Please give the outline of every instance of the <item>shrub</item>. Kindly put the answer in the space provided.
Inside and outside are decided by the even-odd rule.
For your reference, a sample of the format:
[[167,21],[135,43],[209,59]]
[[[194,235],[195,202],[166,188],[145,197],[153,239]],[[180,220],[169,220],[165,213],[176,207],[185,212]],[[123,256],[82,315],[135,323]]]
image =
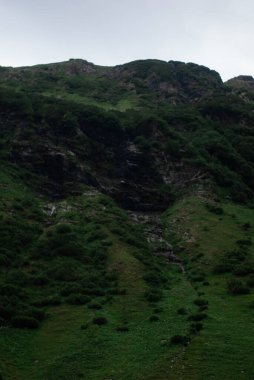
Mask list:
[[154,311],[154,313],[160,313],[164,310],[161,308],[156,308],[152,311]]
[[179,308],[177,311],[178,314],[181,315],[186,315],[187,313],[186,309],[184,308]]
[[185,336],[179,335],[175,335],[171,337],[170,342],[170,343],[175,345],[180,344],[184,345],[187,344],[188,340],[189,339]]
[[148,301],[151,302],[157,302],[161,299],[162,295],[161,291],[160,291],[157,289],[150,289],[150,290],[146,292],[145,296]]
[[254,276],[251,276],[247,281],[247,286],[252,287],[254,287]]
[[78,283],[74,283],[76,282],[69,284],[61,288],[60,293],[63,296],[68,296],[74,293],[75,294],[79,293],[78,294],[82,293],[83,287]]
[[32,309],[28,309],[28,312],[30,316],[40,321],[43,321],[41,320],[45,319],[46,315],[44,311],[40,309],[36,308],[30,308]]
[[7,304],[1,300],[0,309],[0,318],[4,320],[9,320],[16,316],[19,311],[19,309],[16,304],[14,307],[12,304]]
[[26,316],[17,316],[13,318],[12,317],[11,324],[12,326],[18,328],[24,328],[35,329],[39,327],[39,322],[35,318]]
[[160,285],[160,284],[162,281],[160,274],[159,274],[155,272],[152,271],[148,273],[143,276],[144,280],[148,283],[155,286]]
[[88,308],[97,310],[102,309],[101,303],[100,305],[98,302],[91,301],[93,302],[90,302],[87,306]]
[[119,290],[118,289],[117,287],[112,288],[114,287],[110,288],[107,290],[107,293],[110,295],[118,295]]
[[210,203],[206,205],[207,209],[211,212],[218,215],[222,215],[224,212],[224,210],[220,207],[216,205],[210,204]]
[[252,273],[253,273],[253,269],[251,265],[252,264],[245,263],[241,265],[233,271],[233,274],[237,276],[246,276]]
[[245,262],[247,253],[242,249],[239,249],[239,250],[227,252],[226,253],[222,255],[219,262],[215,265],[214,270],[215,273],[221,274],[225,273],[229,273],[233,271],[239,267],[239,263]]
[[101,243],[104,248],[111,247],[113,244],[114,243],[110,240],[109,239],[101,241]]
[[41,286],[45,285],[49,282],[49,278],[45,275],[39,275],[35,277],[34,276],[32,280],[34,285]]
[[61,224],[56,227],[56,232],[60,234],[68,234],[72,232],[71,226],[67,224]]
[[233,279],[234,280],[229,280],[227,284],[227,288],[229,293],[233,295],[239,295],[248,294],[249,292],[249,288],[246,286],[240,281]]
[[116,329],[116,331],[121,332],[128,332],[129,331],[129,327],[124,325],[122,326],[118,326]]
[[245,231],[249,230],[251,227],[251,226],[250,222],[247,222],[242,225],[244,226],[242,226]]
[[157,315],[153,315],[149,317],[149,321],[151,322],[155,322],[159,321],[159,317]]
[[192,281],[195,282],[203,282],[205,279],[204,275],[200,274],[193,276]]
[[118,275],[116,271],[114,271],[116,270],[112,271],[106,274],[105,278],[109,281],[116,281],[118,279]]
[[[90,289],[90,294],[97,296],[104,296],[106,294],[105,290],[101,289],[103,288],[97,287],[93,287],[95,288]],[[118,293],[118,289],[116,293],[117,295]]]
[[215,274],[219,274],[230,273],[232,269],[232,265],[230,263],[224,262],[219,262],[221,263],[217,263],[214,267],[214,270],[213,270]]
[[71,294],[66,298],[66,302],[73,305],[83,305],[90,301],[90,297],[82,295],[83,294]]
[[196,322],[198,323],[192,323],[190,327],[191,334],[192,333],[194,333],[195,334],[203,329],[203,324],[200,322]]
[[96,317],[93,319],[93,323],[99,325],[104,325],[108,323],[107,319],[104,317]]
[[11,265],[11,261],[9,257],[7,255],[1,254],[0,255],[0,266],[7,266]]
[[[0,328],[4,326],[6,326],[7,322],[6,324],[6,320],[1,317],[0,318]],[[1,376],[0,379],[1,380]]]
[[127,293],[127,289],[123,288],[124,289],[120,289],[118,292],[119,295],[126,295]]
[[199,322],[207,318],[207,314],[203,313],[198,313],[193,315],[192,315],[188,317],[188,320],[192,321]]
[[208,305],[201,305],[200,307],[199,305],[199,310],[200,312],[204,311],[208,309]]
[[62,299],[59,296],[55,295],[57,296],[52,296],[44,298],[39,299],[34,301],[33,304],[35,306],[41,307],[46,306],[56,306],[61,304],[62,303]]
[[204,299],[199,298],[195,300],[194,301],[193,303],[197,306],[206,306],[208,305],[208,301]]
[[250,246],[252,245],[252,241],[249,239],[240,239],[235,242],[240,246]]

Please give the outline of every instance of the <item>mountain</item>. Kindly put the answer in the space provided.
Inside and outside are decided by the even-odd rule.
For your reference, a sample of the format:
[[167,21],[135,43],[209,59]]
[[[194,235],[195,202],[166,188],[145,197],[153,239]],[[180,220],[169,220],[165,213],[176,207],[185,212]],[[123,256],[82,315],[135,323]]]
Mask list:
[[141,60],[113,67],[98,66],[81,59],[71,59],[67,62],[17,68],[0,67],[0,190],[1,194],[0,211],[1,246],[0,251],[0,378],[7,379],[118,379],[212,379],[253,378],[252,321],[253,317],[254,197],[254,118],[253,77],[240,76],[224,83],[217,72],[196,64],[171,61]]

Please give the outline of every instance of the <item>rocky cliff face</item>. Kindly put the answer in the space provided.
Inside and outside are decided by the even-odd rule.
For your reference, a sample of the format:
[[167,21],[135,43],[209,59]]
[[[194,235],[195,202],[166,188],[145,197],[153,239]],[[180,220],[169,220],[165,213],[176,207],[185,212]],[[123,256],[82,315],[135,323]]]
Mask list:
[[111,78],[119,80],[125,88],[134,88],[142,93],[142,87],[154,92],[159,99],[164,99],[174,104],[181,102],[192,102],[209,97],[214,93],[222,90],[222,81],[218,73],[205,67],[190,63],[186,64],[182,62],[171,61],[167,62],[154,60],[148,60],[146,61],[135,61],[128,64],[114,67],[108,73]]
[[[45,65],[39,65],[31,67],[1,69],[1,80],[21,83],[41,91],[43,88],[38,88],[38,84],[42,79],[44,82],[44,88],[59,84],[67,90],[71,83],[71,90],[83,87],[89,87],[91,97],[98,96],[98,83],[103,83],[103,90],[112,97],[112,92],[108,91],[114,86],[116,92],[118,91],[137,95],[138,97],[147,96],[152,96],[159,100],[165,100],[172,104],[192,102],[211,97],[214,93],[221,92],[223,86],[222,81],[218,73],[205,67],[191,63],[187,63],[172,61],[167,62],[156,60],[143,60],[131,62],[126,64],[113,67],[101,67],[80,59],[71,59],[67,62]],[[85,81],[82,83],[77,83],[77,78]]]
[[225,84],[226,88],[230,89],[232,93],[236,94],[238,96],[242,99],[247,102],[249,102],[253,101],[254,97],[254,79],[252,76],[246,75],[241,75],[227,81]]
[[227,81],[226,84],[228,86],[232,88],[243,88],[251,90],[254,90],[254,79],[252,76],[246,75],[241,75]]
[[[165,210],[174,198],[173,193],[184,189],[193,184],[198,178],[199,169],[184,163],[181,158],[174,159],[173,157],[167,156],[156,147],[151,147],[147,150],[142,150],[128,132],[119,134],[116,141],[109,140],[107,132],[100,132],[99,136],[89,132],[89,128],[75,132],[74,138],[79,138],[85,142],[82,148],[70,138],[59,136],[57,142],[53,140],[52,135],[44,136],[39,136],[38,131],[35,127],[33,139],[37,142],[31,144],[31,139],[24,139],[19,133],[8,141],[9,157],[12,162],[33,172],[41,177],[41,190],[52,198],[61,198],[67,195],[76,193],[78,183],[96,187],[101,191],[113,197],[124,208],[135,210]],[[150,134],[150,140],[154,139],[154,135]]]
[[[242,88],[253,89],[253,78],[241,76],[223,84],[218,73],[205,67],[190,63],[152,60],[138,61],[114,67],[100,67],[86,61],[73,59],[67,62],[20,68],[0,68],[0,124],[3,150],[2,157],[38,176],[37,189],[54,198],[81,192],[80,185],[93,186],[115,198],[122,207],[135,210],[163,210],[184,191],[188,191],[202,182],[216,181],[221,185],[235,188],[235,194],[252,194],[252,150],[251,145],[254,123],[250,107],[245,101]],[[240,93],[235,92],[240,87]]]

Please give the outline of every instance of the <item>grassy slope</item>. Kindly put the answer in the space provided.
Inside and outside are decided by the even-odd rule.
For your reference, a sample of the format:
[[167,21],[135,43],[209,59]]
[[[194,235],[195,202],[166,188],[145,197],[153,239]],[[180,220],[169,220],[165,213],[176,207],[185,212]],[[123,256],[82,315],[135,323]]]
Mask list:
[[48,92],[43,92],[43,96],[49,97],[55,99],[53,98],[63,99],[71,102],[75,102],[81,104],[95,106],[103,109],[107,111],[112,110],[121,111],[119,112],[124,112],[129,109],[136,109],[138,105],[138,99],[134,96],[129,96],[125,98],[121,99],[114,104],[109,101],[104,100],[97,100],[87,95],[80,95],[72,93],[64,92],[58,92],[60,93]]
[[[241,379],[252,379],[254,375],[253,362],[254,351],[253,346],[253,311],[250,307],[253,298],[253,294],[233,296],[227,293],[226,284],[229,274],[215,275],[211,269],[223,252],[238,249],[237,240],[249,238],[254,235],[253,223],[254,217],[254,211],[248,208],[227,203],[222,205],[224,210],[223,215],[217,215],[208,211],[203,202],[196,198],[190,198],[182,201],[171,210],[166,219],[169,224],[174,231],[179,244],[183,245],[188,253],[186,259],[189,264],[189,271],[201,270],[208,274],[206,278],[211,286],[204,286],[200,283],[194,283],[198,291],[204,293],[203,297],[209,301],[208,318],[205,322],[205,328],[191,343],[182,359],[175,368],[172,379]],[[246,233],[241,226],[248,221],[252,223],[252,229]],[[254,259],[254,248],[252,244],[249,255]],[[198,259],[199,254],[204,254]]]
[[[181,247],[181,254],[184,259],[187,270],[186,274],[179,273],[175,265],[162,265],[164,276],[168,279],[161,302],[150,305],[144,297],[148,285],[144,282],[143,277],[147,270],[144,264],[135,257],[136,247],[124,240],[115,229],[106,228],[116,221],[128,231],[130,227],[126,215],[109,201],[101,198],[100,194],[87,191],[82,197],[72,198],[57,205],[57,210],[53,218],[53,223],[82,221],[91,219],[104,226],[104,232],[112,244],[108,250],[107,268],[109,272],[117,270],[120,289],[126,289],[126,295],[115,295],[110,302],[105,302],[104,297],[98,297],[102,305],[102,310],[89,309],[86,305],[75,306],[64,303],[58,306],[45,308],[49,315],[38,330],[16,329],[1,328],[0,337],[0,371],[4,379],[77,379],[82,378],[94,380],[111,379],[154,379],[223,379],[253,378],[253,364],[252,329],[253,311],[249,307],[252,295],[233,296],[226,293],[226,280],[230,275],[213,275],[213,265],[223,252],[237,248],[237,240],[253,236],[253,229],[246,231],[242,228],[244,223],[253,221],[253,210],[231,204],[223,204],[224,214],[218,215],[210,212],[202,201],[195,197],[189,198],[179,202],[165,214],[165,225],[169,241],[174,240],[175,245]],[[192,302],[203,292],[202,298],[209,300],[208,318],[204,322],[204,329],[196,335],[190,335],[190,343],[186,346],[170,344],[170,338],[176,334],[189,335],[190,322],[187,317],[197,312],[197,307]],[[2,174],[2,202],[5,206],[4,210],[18,198],[34,196],[21,183],[17,185],[16,173],[10,177]],[[94,325],[91,321],[96,316],[107,317],[108,323],[103,326]],[[205,273],[205,280],[211,284],[205,287],[202,282],[194,281],[196,273]],[[47,202],[41,198],[36,207],[46,208]],[[155,314],[160,318],[156,323],[149,321],[150,316]],[[179,315],[176,310],[185,307],[187,315]],[[128,325],[129,331],[119,332],[116,328]],[[28,219],[31,214],[29,208],[25,213]],[[250,256],[254,253],[251,245]]]
[[[38,330],[2,328],[0,332],[0,373],[4,379],[74,379],[78,378],[95,379],[114,378],[119,379],[146,378],[160,367],[161,358],[173,358],[180,348],[170,347],[169,340],[174,333],[185,333],[187,326],[185,318],[176,319],[176,309],[186,303],[192,308],[191,301],[195,296],[193,289],[173,268],[174,277],[170,275],[171,270],[168,266],[163,274],[167,277],[173,277],[169,289],[165,290],[163,298],[158,304],[149,304],[144,295],[148,288],[143,278],[147,270],[144,264],[135,257],[136,247],[124,241],[125,237],[110,231],[104,227],[104,231],[111,243],[108,253],[107,272],[118,271],[118,288],[126,290],[126,294],[113,296],[112,300],[107,302],[104,296],[98,298],[103,308],[99,310],[92,310],[85,305],[75,306],[64,303],[58,306],[44,308],[48,315]],[[71,222],[74,226],[78,222],[93,220],[96,224],[109,226],[117,220],[119,226],[123,225],[127,233],[129,229],[125,214],[107,199],[101,198],[100,194],[87,191],[84,196],[71,198],[66,201],[55,204],[56,212],[51,218],[49,226],[43,224],[43,217],[40,223],[44,230],[43,236],[57,224]],[[21,179],[19,186],[15,173],[12,175],[2,174],[2,185],[4,189],[1,194],[4,214],[11,208],[12,216],[29,220],[31,204],[26,210],[13,209],[13,205],[23,197],[32,199],[32,205],[38,202],[36,207],[41,210],[52,209],[52,204],[43,199],[38,200],[23,184]],[[40,288],[42,293],[57,292],[61,284],[50,279],[50,284]],[[94,325],[91,321],[96,316],[105,316],[109,322],[104,326]],[[44,268],[53,264],[47,258],[38,262]],[[156,313],[160,317],[160,322],[150,322],[149,317]],[[128,326],[129,332],[119,332],[116,327]],[[33,286],[30,290],[32,296],[36,296],[36,291]],[[32,258],[31,267],[35,265]],[[49,216],[44,215],[47,221]]]

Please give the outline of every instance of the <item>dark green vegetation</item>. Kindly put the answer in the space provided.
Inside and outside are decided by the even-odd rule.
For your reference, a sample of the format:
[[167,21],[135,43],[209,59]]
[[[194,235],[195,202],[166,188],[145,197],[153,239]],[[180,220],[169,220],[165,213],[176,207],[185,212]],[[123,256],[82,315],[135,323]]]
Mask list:
[[64,379],[113,380],[254,379],[253,355],[254,215],[254,139],[253,88],[251,77],[240,77],[223,84],[217,73],[199,65],[151,60],[134,62],[113,68],[100,67],[81,60],[71,60],[65,63],[14,69],[0,67],[0,237],[0,379]]

